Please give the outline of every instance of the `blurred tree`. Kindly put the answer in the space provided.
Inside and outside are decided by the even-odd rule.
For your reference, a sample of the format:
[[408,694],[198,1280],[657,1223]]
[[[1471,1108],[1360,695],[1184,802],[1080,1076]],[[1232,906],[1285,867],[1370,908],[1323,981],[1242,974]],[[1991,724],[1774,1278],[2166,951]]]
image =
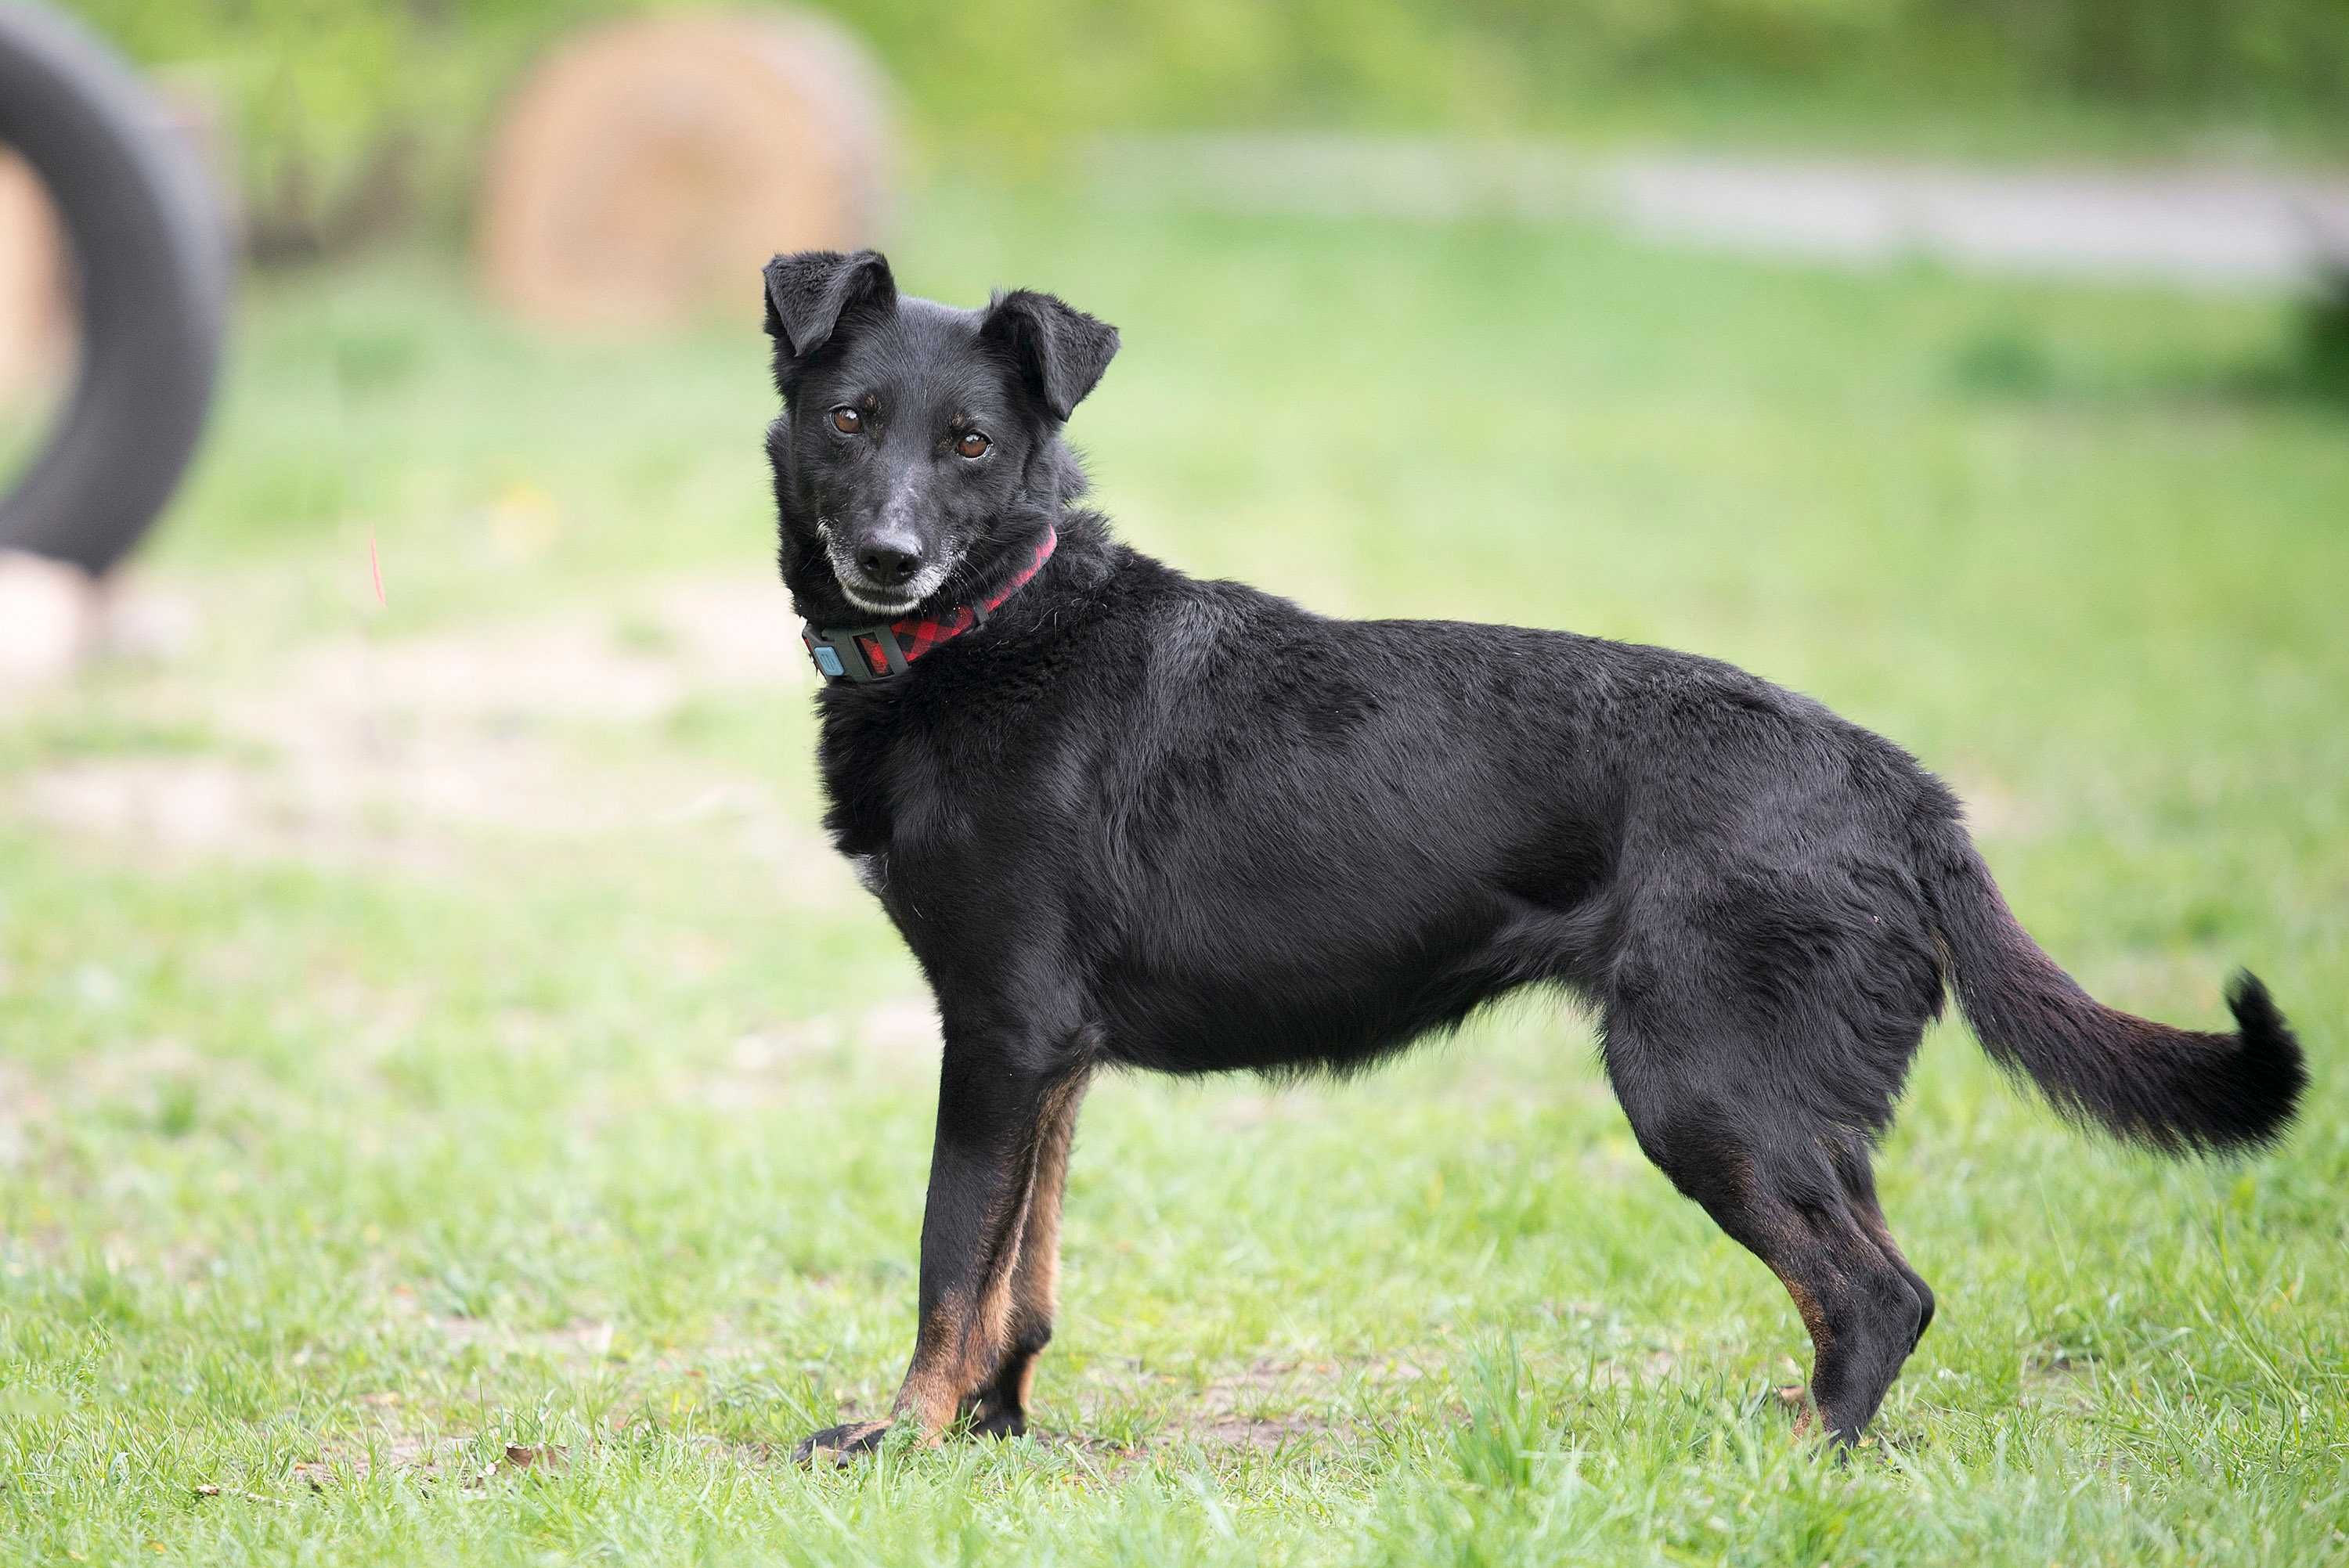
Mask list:
[[[878,5],[819,5],[868,40],[903,88],[913,122],[941,157],[1038,158],[1085,133],[1111,129],[1306,126],[1494,133],[1577,126],[1593,99],[1671,92],[1812,102],[1839,93],[1894,114],[1928,107],[1994,115],[2023,101],[2110,107],[2203,119],[2320,121],[2349,102],[2349,0],[895,0]],[[77,7],[140,59],[198,76],[226,101],[255,239],[269,252],[326,250],[420,216],[453,224],[463,211],[497,98],[535,50],[572,23],[672,0],[74,0]]]

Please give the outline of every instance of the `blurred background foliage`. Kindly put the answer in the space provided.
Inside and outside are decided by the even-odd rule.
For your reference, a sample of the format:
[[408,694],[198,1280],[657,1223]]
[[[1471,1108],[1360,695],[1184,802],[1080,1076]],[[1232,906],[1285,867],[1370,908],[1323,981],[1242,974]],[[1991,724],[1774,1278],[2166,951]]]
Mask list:
[[[1938,126],[1967,150],[2336,150],[2349,139],[2349,5],[2341,0],[1193,0],[1153,6],[1113,0],[893,0],[878,6],[822,5],[868,42],[896,83],[916,158],[945,173],[971,160],[997,176],[1041,162],[1089,132],[1294,126],[1461,135],[1764,135],[1790,142],[1899,134],[1900,150],[1933,150]],[[337,248],[388,229],[423,226],[456,235],[500,97],[535,54],[582,20],[657,8],[640,0],[69,0],[73,6],[140,61],[173,74],[222,111],[254,251],[264,259]]]

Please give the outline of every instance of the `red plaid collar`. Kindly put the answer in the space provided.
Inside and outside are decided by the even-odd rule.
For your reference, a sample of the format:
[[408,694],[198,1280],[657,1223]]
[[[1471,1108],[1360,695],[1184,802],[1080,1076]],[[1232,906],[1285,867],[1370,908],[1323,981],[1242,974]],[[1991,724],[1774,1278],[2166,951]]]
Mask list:
[[803,621],[802,639],[819,672],[829,680],[864,684],[901,676],[911,664],[935,647],[984,624],[988,616],[1038,573],[1057,547],[1057,532],[1049,526],[1030,563],[1009,579],[999,592],[977,603],[958,606],[939,616],[905,619],[875,625],[825,631]]

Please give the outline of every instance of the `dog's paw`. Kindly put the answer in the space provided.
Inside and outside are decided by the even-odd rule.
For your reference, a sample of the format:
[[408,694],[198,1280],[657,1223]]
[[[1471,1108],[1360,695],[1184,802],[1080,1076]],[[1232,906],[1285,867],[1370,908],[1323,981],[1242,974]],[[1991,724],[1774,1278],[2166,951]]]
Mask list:
[[801,1464],[826,1462],[845,1466],[879,1447],[891,1427],[887,1421],[865,1421],[849,1423],[826,1429],[807,1438],[793,1449],[792,1461]]
[[999,1406],[993,1399],[983,1398],[976,1402],[968,1410],[968,1430],[974,1436],[1001,1439],[1015,1438],[1025,1435],[1027,1425],[1024,1409]]
[[971,1436],[1002,1439],[1023,1436],[1028,1429],[1024,1407],[1009,1402],[1003,1396],[1000,1383],[988,1385],[964,1397],[957,1408],[958,1429]]

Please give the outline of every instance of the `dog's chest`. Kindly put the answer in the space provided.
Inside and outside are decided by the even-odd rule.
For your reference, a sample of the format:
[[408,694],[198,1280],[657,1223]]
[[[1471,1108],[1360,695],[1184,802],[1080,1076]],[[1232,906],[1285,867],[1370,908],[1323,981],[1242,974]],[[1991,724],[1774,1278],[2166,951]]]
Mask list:
[[971,874],[973,857],[984,858],[986,836],[975,827],[979,804],[1017,793],[1002,765],[955,727],[940,734],[934,727],[844,722],[828,717],[820,751],[821,773],[830,806],[825,821],[836,847],[851,862],[861,882],[895,913],[900,898],[917,893],[931,877]]
[[819,772],[828,802],[826,824],[837,849],[854,864],[869,889],[875,886],[864,863],[888,853],[896,827],[905,780],[918,782],[918,768],[909,773],[902,745],[895,744],[885,715],[859,708],[826,712],[818,746]]

